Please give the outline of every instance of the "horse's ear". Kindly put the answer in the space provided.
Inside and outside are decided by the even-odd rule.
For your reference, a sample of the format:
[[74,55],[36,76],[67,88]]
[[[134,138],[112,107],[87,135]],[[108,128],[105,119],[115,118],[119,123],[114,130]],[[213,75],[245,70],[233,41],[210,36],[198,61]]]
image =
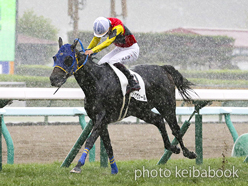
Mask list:
[[60,49],[63,44],[62,38],[60,36],[58,41],[59,45],[59,47]]
[[77,39],[75,41],[74,39],[74,43],[71,45],[71,49],[74,50],[75,49],[78,42],[78,39]]

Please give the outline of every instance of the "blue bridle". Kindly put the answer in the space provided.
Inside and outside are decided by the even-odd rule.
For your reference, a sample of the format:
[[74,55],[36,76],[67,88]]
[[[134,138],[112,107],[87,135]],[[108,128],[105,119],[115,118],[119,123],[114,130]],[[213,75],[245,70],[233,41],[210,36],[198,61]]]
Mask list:
[[[67,73],[67,74],[72,75],[78,70],[82,67],[87,63],[88,59],[89,56],[87,55],[85,60],[81,66],[78,66],[78,59],[75,51],[76,50],[71,48],[71,44],[66,44],[61,46],[57,54],[53,57],[54,59],[54,67],[57,67],[61,69]],[[73,61],[72,65],[70,66],[65,65],[64,63],[65,59],[68,56],[72,57]],[[78,51],[81,52],[83,51],[85,54],[85,50],[82,43],[79,38],[77,39],[75,39],[74,42],[77,40],[80,43],[82,50]]]
[[[83,51],[85,53],[86,50],[84,48],[82,43],[80,39],[79,38],[77,39],[81,46],[82,51],[81,49],[79,52]],[[85,60],[83,64],[81,65],[84,66],[85,65],[88,59],[89,55],[87,55]],[[75,43],[75,40],[74,41]]]

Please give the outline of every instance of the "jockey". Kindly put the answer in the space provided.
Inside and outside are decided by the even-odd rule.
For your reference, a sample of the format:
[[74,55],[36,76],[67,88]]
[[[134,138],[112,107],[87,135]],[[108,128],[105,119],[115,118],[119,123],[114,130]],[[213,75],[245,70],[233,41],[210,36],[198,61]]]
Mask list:
[[[135,38],[126,26],[123,25],[122,21],[116,18],[111,18],[99,17],[94,21],[93,26],[94,32],[94,36],[87,49],[85,52],[86,55],[91,55],[91,54],[99,52],[113,43],[116,47],[110,52],[103,57],[98,63],[99,64],[108,63],[113,65],[116,67],[127,77],[130,88],[128,92],[137,91],[140,89],[140,85],[134,80],[133,76],[127,68],[123,64],[136,61],[139,55],[139,47]],[[104,37],[107,36],[107,38],[105,41],[98,45],[102,37]]]

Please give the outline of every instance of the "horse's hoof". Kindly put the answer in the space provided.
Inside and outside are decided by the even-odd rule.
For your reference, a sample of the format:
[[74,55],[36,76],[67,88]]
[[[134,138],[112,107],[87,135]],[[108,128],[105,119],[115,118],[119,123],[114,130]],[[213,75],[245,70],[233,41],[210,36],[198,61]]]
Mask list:
[[81,173],[81,168],[79,167],[75,167],[69,172],[72,173],[77,173],[77,174]]
[[180,148],[174,145],[171,145],[170,149],[169,149],[172,153],[179,154],[180,152]]
[[118,172],[118,168],[116,164],[116,163],[115,161],[112,165],[111,163],[111,174],[117,174]]
[[118,172],[118,168],[117,167],[115,168],[111,168],[111,174],[117,174]]
[[183,155],[188,158],[191,159],[196,159],[197,155],[197,154],[191,151],[183,151]]

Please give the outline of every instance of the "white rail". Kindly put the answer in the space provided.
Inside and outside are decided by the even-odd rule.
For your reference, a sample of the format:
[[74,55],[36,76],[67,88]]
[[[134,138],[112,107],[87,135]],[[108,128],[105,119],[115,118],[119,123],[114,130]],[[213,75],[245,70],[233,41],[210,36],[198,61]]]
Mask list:
[[[84,99],[85,97],[84,93],[83,92],[80,88],[60,88],[58,92],[54,95],[54,92],[58,89],[54,88],[0,88],[0,99],[23,100],[44,100],[48,99],[53,100],[76,99],[74,100],[80,99]],[[248,90],[236,90],[230,89],[232,90],[224,89],[195,89],[194,91],[199,95],[197,96],[192,93],[190,94],[194,100],[199,100],[220,101],[248,101]],[[182,98],[176,89],[176,100],[182,100]]]

